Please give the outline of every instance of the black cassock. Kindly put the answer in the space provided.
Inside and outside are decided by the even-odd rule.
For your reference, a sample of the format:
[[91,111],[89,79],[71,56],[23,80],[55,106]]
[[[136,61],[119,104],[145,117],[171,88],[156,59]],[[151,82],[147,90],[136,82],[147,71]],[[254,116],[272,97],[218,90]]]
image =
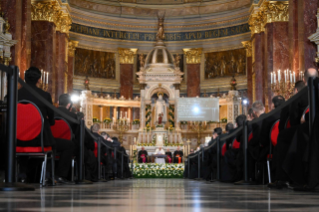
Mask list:
[[182,161],[183,153],[181,150],[176,150],[174,153],[174,163],[181,163],[183,160]]
[[147,160],[148,152],[145,150],[140,150],[138,154],[138,161],[139,163],[143,163],[143,158],[141,158],[141,157],[143,154],[146,159],[145,160],[146,163],[149,161]]

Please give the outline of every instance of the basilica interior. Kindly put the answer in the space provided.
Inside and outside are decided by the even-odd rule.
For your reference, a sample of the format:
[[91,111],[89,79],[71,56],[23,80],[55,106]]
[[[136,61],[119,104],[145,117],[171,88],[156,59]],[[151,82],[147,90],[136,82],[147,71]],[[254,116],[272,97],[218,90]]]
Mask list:
[[[297,84],[308,79],[307,69],[318,69],[319,55],[319,0],[85,0],[0,0],[0,63],[14,70],[19,69],[18,76],[23,82],[18,81],[17,99],[28,81],[30,67],[37,68],[41,73],[41,80],[36,86],[51,95],[52,105],[58,108],[62,105],[61,95],[68,94],[72,108],[83,115],[80,129],[116,138],[124,150],[120,153],[121,174],[132,171],[128,181],[115,180],[103,183],[100,178],[112,168],[104,167],[99,154],[95,154],[98,164],[98,184],[90,185],[45,186],[45,166],[43,162],[40,183],[34,185],[37,191],[27,198],[23,192],[16,196],[14,191],[0,192],[0,211],[37,211],[138,210],[219,211],[317,211],[319,206],[316,202],[319,197],[291,191],[269,190],[266,185],[273,183],[269,155],[264,157],[262,168],[257,168],[260,160],[256,159],[255,176],[250,179],[244,167],[244,181],[257,180],[259,175],[264,175],[261,185],[239,187],[221,182],[222,164],[230,162],[222,158],[228,149],[234,148],[235,138],[239,144],[238,130],[228,131],[228,123],[246,131],[242,139],[249,141],[253,134],[256,141],[255,128],[239,126],[238,117],[250,115],[249,110],[256,112],[254,103],[263,104],[265,114],[277,114],[276,119],[281,120],[283,112],[297,100],[295,88],[302,95]],[[219,116],[214,120],[210,119],[194,121],[180,119],[179,109],[180,100],[189,98],[197,100],[213,99],[217,101]],[[183,152],[165,159],[166,163],[178,163],[175,174],[179,179],[144,179],[138,172],[140,164],[157,164],[157,159],[149,155],[157,155],[159,147],[172,152]],[[6,132],[10,127],[6,100],[12,86],[10,75],[3,70],[0,74],[0,101],[1,135],[5,136],[2,142],[3,154],[2,161],[7,161],[9,137]],[[319,106],[310,102],[317,102],[316,90],[314,96],[307,106],[312,117],[307,139],[319,141],[311,128],[318,123],[315,112]],[[77,180],[82,183],[82,161],[86,164],[86,153],[80,151],[80,156],[76,154],[72,164]],[[4,183],[16,175],[14,182],[18,181],[19,172],[8,176],[8,168],[15,170],[22,165],[6,166],[4,162],[0,167],[4,174],[0,178]],[[232,143],[213,144],[215,129],[220,129]],[[275,96],[281,96],[287,104],[276,112]],[[264,129],[276,122],[267,117],[260,128]],[[272,132],[259,130],[259,134],[272,141]],[[212,148],[217,148],[217,166],[209,165],[215,152]],[[239,149],[247,155],[247,144],[241,143]],[[205,178],[206,170],[212,170],[206,180],[198,180]],[[140,151],[148,151],[147,160]],[[100,152],[100,143],[95,140],[96,147]],[[305,82],[311,99],[310,85]],[[112,160],[117,157],[115,148]],[[244,166],[249,155],[243,159]],[[232,131],[236,137],[229,137]],[[8,97],[8,104],[13,97]],[[75,135],[76,139],[85,140]],[[191,177],[193,170],[195,177]]]

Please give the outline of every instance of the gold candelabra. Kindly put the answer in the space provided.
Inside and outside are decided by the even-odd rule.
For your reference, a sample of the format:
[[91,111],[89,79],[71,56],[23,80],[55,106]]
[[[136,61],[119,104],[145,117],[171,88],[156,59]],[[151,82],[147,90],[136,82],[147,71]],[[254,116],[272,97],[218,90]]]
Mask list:
[[[271,73],[271,89],[274,94],[275,92],[275,95],[279,95],[283,96],[286,100],[293,96],[294,94],[294,89],[296,80],[296,76],[294,71],[293,73],[289,70],[284,70],[282,73],[279,69],[277,72],[275,71]],[[303,78],[303,73],[299,73],[299,80],[302,80]]]
[[123,137],[125,133],[129,130],[130,126],[129,120],[125,118],[120,118],[115,124],[114,122],[113,128],[119,135],[119,140],[122,145],[123,142]]
[[42,68],[41,73],[41,81],[38,87],[43,90],[46,91],[48,90],[48,85],[49,73],[44,71],[43,70]]
[[191,130],[197,133],[198,139],[197,143],[198,143],[199,146],[201,143],[202,133],[207,130],[207,126],[208,126],[206,121],[204,122],[198,121],[194,122],[194,121],[189,123],[191,124],[189,125]]

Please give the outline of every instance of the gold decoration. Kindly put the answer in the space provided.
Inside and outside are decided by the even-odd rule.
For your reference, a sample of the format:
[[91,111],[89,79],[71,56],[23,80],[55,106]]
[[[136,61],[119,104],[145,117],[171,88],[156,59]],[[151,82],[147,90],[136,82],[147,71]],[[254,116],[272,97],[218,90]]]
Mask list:
[[186,57],[186,63],[189,64],[200,64],[201,62],[202,48],[195,48],[193,49],[183,49],[184,53]]
[[246,57],[252,57],[252,45],[251,41],[246,41],[242,42],[243,45],[246,50]]
[[76,47],[77,47],[79,42],[77,41],[70,40],[70,42],[68,44],[68,54],[69,56],[74,57],[74,53],[76,49]]
[[4,26],[4,34],[9,34],[10,25],[7,18],[6,19]]
[[122,48],[118,48],[119,54],[120,65],[121,64],[134,64],[134,57],[138,49],[132,49]]
[[12,60],[12,58],[10,57],[5,57],[4,60],[4,65],[9,66],[9,64]]
[[161,96],[159,95],[164,96],[164,93],[163,92],[159,92],[158,91],[157,96]]
[[69,15],[69,14],[61,12],[63,11],[58,11],[60,12],[57,12],[56,30],[57,31],[61,31],[59,32],[69,34],[69,30],[71,29],[72,20],[70,16]]
[[266,25],[267,23],[280,22],[288,22],[289,20],[289,2],[287,1],[271,1],[267,2],[264,2],[261,8],[261,9],[264,13],[263,20],[263,24]]
[[32,21],[47,21],[52,22],[56,24],[60,9],[60,7],[57,1],[51,1],[49,2],[35,2],[31,4],[31,17]]
[[251,16],[249,19],[248,23],[250,26],[250,28],[252,36],[255,34],[257,34],[265,31],[263,23],[263,12],[261,11],[259,12],[258,12],[252,15]]

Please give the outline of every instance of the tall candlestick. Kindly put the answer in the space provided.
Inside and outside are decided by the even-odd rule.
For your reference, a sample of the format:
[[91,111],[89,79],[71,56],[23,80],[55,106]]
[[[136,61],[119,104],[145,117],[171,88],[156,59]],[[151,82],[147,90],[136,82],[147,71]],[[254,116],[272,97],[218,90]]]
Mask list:
[[293,74],[294,80],[294,84],[296,82],[295,77],[295,71]]
[[271,84],[273,84],[273,73],[271,73]]
[[41,69],[41,80],[43,84],[43,69]]
[[45,82],[45,77],[46,73],[45,71],[43,75],[43,79],[42,83],[45,84],[46,80]]
[[275,85],[277,80],[276,76],[276,72],[272,73],[274,74],[274,83]]
[[49,73],[47,71],[46,84],[48,84],[48,77]]

